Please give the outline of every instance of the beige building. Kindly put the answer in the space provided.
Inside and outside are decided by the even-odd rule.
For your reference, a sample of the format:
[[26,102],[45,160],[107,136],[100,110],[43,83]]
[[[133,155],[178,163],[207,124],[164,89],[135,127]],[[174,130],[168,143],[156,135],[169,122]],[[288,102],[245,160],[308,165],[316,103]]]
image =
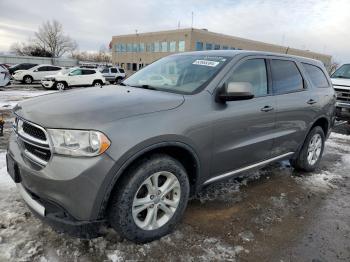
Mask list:
[[205,29],[198,29],[190,28],[188,29],[182,29],[144,33],[138,33],[126,35],[112,36],[112,62],[117,65],[125,69],[129,75],[146,65],[147,65],[158,59],[173,53],[189,51],[229,49],[238,50],[250,50],[265,51],[296,55],[317,59],[322,61],[328,68],[331,63],[331,56],[319,53],[276,45],[217,33],[211,32]]

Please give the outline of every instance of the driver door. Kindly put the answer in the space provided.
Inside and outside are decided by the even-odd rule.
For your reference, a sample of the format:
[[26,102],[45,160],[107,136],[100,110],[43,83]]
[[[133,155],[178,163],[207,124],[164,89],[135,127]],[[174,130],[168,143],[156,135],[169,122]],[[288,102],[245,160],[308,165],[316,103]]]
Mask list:
[[264,58],[245,59],[236,65],[225,81],[225,85],[231,82],[240,82],[251,83],[253,90],[254,98],[248,100],[234,101],[229,101],[222,104],[216,103],[217,120],[214,121],[214,140],[212,174],[214,176],[219,176],[227,174],[239,169],[255,164],[270,158],[273,144],[275,124],[275,110],[276,102],[274,98],[271,94],[267,67],[267,63]]
[[81,84],[82,69],[81,71],[81,69],[76,69],[72,71],[69,74],[68,80],[68,84],[71,86],[76,86]]

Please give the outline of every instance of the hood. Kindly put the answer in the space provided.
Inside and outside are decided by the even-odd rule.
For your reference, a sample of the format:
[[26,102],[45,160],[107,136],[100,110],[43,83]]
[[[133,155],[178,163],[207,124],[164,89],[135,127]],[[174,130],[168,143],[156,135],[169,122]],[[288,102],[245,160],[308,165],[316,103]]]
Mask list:
[[158,91],[122,86],[106,86],[102,88],[96,87],[60,92],[41,96],[23,101],[14,108],[14,113],[23,118],[47,128],[62,128],[85,129],[99,129],[98,126],[124,118],[161,111],[173,109],[179,106],[183,103],[184,99],[182,95]]
[[339,86],[345,86],[350,87],[350,79],[340,78],[331,78],[332,84],[336,86],[338,85]]
[[18,74],[29,70],[17,70],[13,73],[16,74]]

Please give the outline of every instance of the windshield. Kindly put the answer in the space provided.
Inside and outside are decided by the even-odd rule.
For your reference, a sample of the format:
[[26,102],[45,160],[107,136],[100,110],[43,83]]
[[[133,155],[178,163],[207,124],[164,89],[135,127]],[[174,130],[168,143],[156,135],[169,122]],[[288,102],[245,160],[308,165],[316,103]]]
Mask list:
[[201,90],[223,67],[231,58],[219,56],[193,55],[177,55],[173,56],[169,56],[161,59],[145,67],[131,76],[123,82],[123,84],[136,87],[153,89],[184,94],[192,94]]
[[331,77],[334,78],[343,78],[350,79],[350,64],[345,64],[343,65],[333,73]]

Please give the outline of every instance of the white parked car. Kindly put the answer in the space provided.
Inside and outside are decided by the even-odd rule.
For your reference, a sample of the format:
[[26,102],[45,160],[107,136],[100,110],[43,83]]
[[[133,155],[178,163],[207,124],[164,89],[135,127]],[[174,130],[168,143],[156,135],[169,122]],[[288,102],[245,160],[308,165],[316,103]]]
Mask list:
[[13,78],[18,81],[20,81],[26,84],[30,84],[34,82],[34,81],[38,81],[42,80],[45,76],[55,74],[64,69],[61,67],[50,65],[39,65],[26,70],[18,70],[13,74]]
[[120,83],[126,76],[124,69],[115,67],[109,67],[111,68],[106,68],[102,69],[101,74],[105,77],[106,81],[107,81],[111,83]]
[[10,74],[8,70],[8,69],[1,65],[0,66],[0,87],[7,86],[10,81]]
[[79,86],[100,86],[104,85],[106,81],[102,74],[97,69],[83,68],[73,68],[73,69],[53,75],[46,76],[41,82],[43,87],[49,89],[55,88],[59,90],[63,90],[68,87]]

